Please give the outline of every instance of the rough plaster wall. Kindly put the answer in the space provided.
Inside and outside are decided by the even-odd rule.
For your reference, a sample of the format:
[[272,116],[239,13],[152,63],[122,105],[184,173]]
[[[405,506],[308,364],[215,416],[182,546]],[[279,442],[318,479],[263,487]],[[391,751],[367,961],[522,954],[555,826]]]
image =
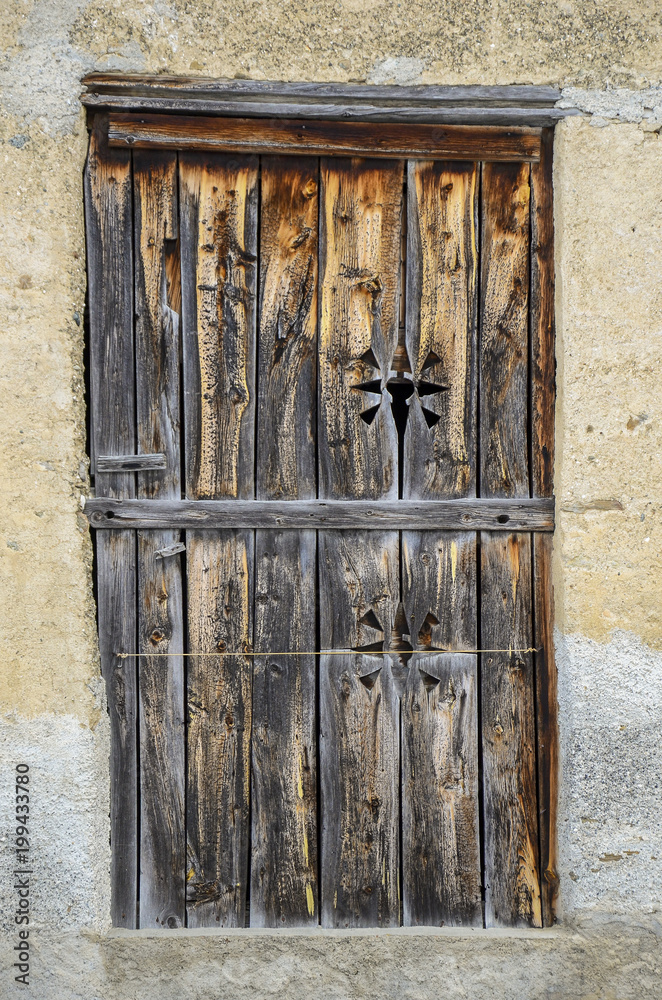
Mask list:
[[[33,839],[38,866],[34,892],[35,996],[92,1000],[172,996],[405,997],[491,997],[496,987],[507,997],[623,998],[660,995],[659,953],[662,847],[658,821],[662,669],[660,541],[660,425],[662,205],[662,12],[648,1],[595,3],[460,2],[277,2],[207,0],[89,3],[79,0],[8,0],[0,7],[0,164],[0,372],[2,395],[0,438],[0,713],[4,720],[0,733],[0,815],[9,816],[11,768],[24,758],[34,774]],[[86,476],[83,385],[84,246],[81,179],[87,137],[78,100],[80,75],[93,69],[269,78],[414,83],[559,83],[567,100],[592,116],[568,121],[557,129],[555,181],[557,239],[559,396],[556,489],[560,507],[555,573],[563,774],[559,830],[565,929],[555,935],[372,935],[340,937],[231,935],[215,938],[108,936],[107,724],[99,682],[87,530],[77,507]],[[7,931],[10,855],[5,818],[0,825],[0,897]],[[11,985],[3,965],[1,995]]]

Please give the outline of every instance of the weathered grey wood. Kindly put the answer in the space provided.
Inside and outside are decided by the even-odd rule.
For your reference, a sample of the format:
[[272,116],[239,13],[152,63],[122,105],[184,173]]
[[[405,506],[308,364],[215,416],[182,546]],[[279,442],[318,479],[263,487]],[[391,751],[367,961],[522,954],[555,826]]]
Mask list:
[[[539,157],[540,134],[538,129],[489,126],[482,127],[451,124],[368,122],[342,120],[278,119],[274,113],[265,118],[211,117],[156,114],[123,114],[112,111],[109,116],[108,141],[111,146],[211,152],[256,153],[276,153],[333,156],[408,157],[495,161],[535,160]],[[256,105],[251,105],[243,113],[255,113]]]
[[[319,463],[319,495],[326,498],[361,499],[397,498],[398,487],[397,462],[397,437],[386,383],[397,341],[400,244],[403,171],[402,163],[367,160],[321,160],[319,375],[319,416],[318,439]],[[379,407],[368,423],[366,413]]]
[[498,535],[484,532],[481,537],[481,648],[498,649],[512,647],[513,653],[483,653],[481,660],[483,773],[484,788],[485,874],[485,920],[487,926],[542,926],[538,857],[538,807],[536,789],[536,763],[533,656],[521,651],[532,647],[533,639],[531,604],[531,541],[528,535]]
[[[476,537],[474,532],[404,531],[402,537],[402,580],[403,598],[414,646],[418,649],[473,649],[477,646]],[[436,618],[436,622],[425,621],[429,613]]]
[[[188,727],[187,786],[187,922],[190,927],[244,927],[247,894],[250,794],[251,693],[251,659],[240,654],[222,657],[191,656],[187,665]],[[220,531],[214,534],[187,532],[188,649],[193,652],[252,650],[254,542],[252,531]]]
[[549,496],[553,495],[555,382],[556,363],[555,356],[553,176],[553,132],[547,129],[542,136],[542,153],[540,162],[531,168],[531,264],[530,315],[532,369],[531,373],[532,495],[537,496]]
[[[553,132],[545,131],[542,137],[541,161],[531,170],[531,261],[532,451],[532,491],[534,496],[551,496],[553,491],[555,374],[554,284],[553,179]],[[535,658],[537,699],[538,775],[541,890],[543,923],[547,927],[555,922],[559,886],[557,828],[559,758],[557,680],[552,629],[553,621],[552,556],[551,540],[534,539],[534,592]]]
[[123,94],[134,96],[158,95],[179,98],[189,95],[200,97],[222,96],[239,100],[258,98],[269,101],[279,98],[290,100],[311,100],[330,99],[344,102],[352,99],[372,102],[395,103],[456,104],[504,107],[510,105],[552,106],[562,97],[558,87],[543,85],[417,85],[413,86],[353,84],[332,82],[292,82],[174,76],[165,74],[154,76],[94,72],[85,76],[82,81],[90,94],[106,95]]
[[[185,912],[185,783],[184,660],[175,654],[183,652],[184,633],[180,558],[161,559],[162,550],[177,547],[179,532],[138,532],[138,603],[139,667],[140,825],[140,927],[174,927],[183,925]],[[138,498],[180,498],[180,289],[177,206],[177,163],[175,154],[135,152],[134,159],[136,362],[136,410],[138,451],[163,460],[139,471],[137,486]],[[149,653],[169,654],[165,659]]]
[[452,125],[483,127],[537,128],[553,126],[564,118],[581,114],[581,110],[576,108],[517,106],[493,107],[459,103],[454,107],[449,104],[429,105],[388,102],[383,104],[376,99],[374,104],[363,102],[303,102],[288,101],[273,103],[262,101],[212,99],[110,96],[104,95],[83,95],[81,99],[91,112],[100,109],[118,112],[169,113],[195,113],[209,115],[238,116],[253,115],[257,118],[275,119],[293,117],[299,119],[357,121],[390,123]]
[[258,339],[257,466],[258,478],[257,496],[262,499],[290,499],[314,497],[316,493],[316,366],[318,242],[318,161],[313,159],[263,157],[261,168],[260,252],[260,295]]
[[[386,657],[360,653],[320,657],[321,896],[321,923],[326,927],[398,926],[399,920],[399,700],[392,665]],[[368,537],[363,533],[323,532],[319,533],[320,623],[321,650],[379,646],[392,649],[399,591],[398,536],[393,531]]]
[[552,538],[533,537],[533,549],[535,641],[536,652],[534,657],[536,677],[538,788],[541,890],[543,926],[550,926],[556,922],[560,880],[558,872],[558,840],[557,827],[560,763],[557,690],[558,676],[555,662],[553,628],[554,614],[554,599],[552,583]]
[[[402,706],[402,750],[403,922],[407,925],[482,925],[478,768],[477,660],[474,655],[448,657],[417,652],[411,660]],[[477,648],[476,538],[474,533],[403,532],[401,553],[403,598],[413,646],[421,650]]]
[[[173,537],[173,532],[138,532],[138,554],[139,668],[140,829],[140,927],[174,927],[183,926],[185,911],[185,866],[186,862],[184,802],[185,767],[184,660],[175,654],[183,651],[184,635],[181,564],[178,555],[165,560],[157,556],[158,548]],[[168,657],[150,656],[150,653],[168,653]]]
[[554,498],[527,499],[469,498],[435,501],[343,501],[339,500],[271,501],[145,501],[137,500],[123,501],[98,497],[86,499],[85,512],[92,526],[99,529],[118,528],[194,528],[208,530],[219,528],[322,528],[346,530],[361,528],[367,530],[435,530],[552,531],[554,526]]
[[[256,657],[253,669],[252,811],[250,926],[265,927],[317,925],[318,921],[317,820],[316,657],[277,655],[271,657]],[[256,532],[255,651],[303,652],[316,650],[316,539],[314,531]]]
[[[407,319],[406,344],[417,391],[410,400],[404,450],[403,496],[413,499],[434,499],[475,495],[476,465],[477,370],[476,365],[477,310],[477,164],[410,162],[408,169]],[[430,417],[438,420],[430,427]]]
[[482,925],[481,882],[478,824],[478,785],[476,656],[467,654],[445,656],[415,653],[410,661],[406,687],[402,701],[402,784],[403,922],[405,926],[420,925]]
[[[90,355],[93,455],[131,453],[135,451],[133,308],[132,192],[130,153],[106,149],[102,135],[92,132],[85,174],[87,249],[90,292]],[[137,916],[138,840],[137,692],[135,661],[119,658],[118,654],[136,649],[136,600],[135,589],[136,545],[134,533],[112,532],[96,541],[98,592],[98,617],[101,666],[107,691],[111,744],[111,918],[115,926],[135,928]],[[105,479],[104,490],[110,497],[133,497],[135,493],[134,474],[116,471]]]
[[[404,444],[403,494],[411,499],[474,498],[476,490],[477,347],[477,164],[409,162],[406,345],[416,391],[410,399]],[[416,655],[411,662],[402,708],[403,916],[404,924],[482,924],[479,824],[477,689],[476,657],[449,660]],[[419,649],[475,649],[477,644],[476,537],[472,532],[402,532],[403,598],[414,645]],[[461,501],[476,508],[483,501]]]
[[[481,656],[481,684],[485,861],[485,920],[487,926],[541,926],[533,657],[521,651],[533,645],[531,536],[484,532],[481,536],[481,648],[512,648],[512,653],[488,653]],[[483,166],[482,303],[481,350],[481,494],[488,496],[527,496],[529,492],[528,443],[528,328],[529,168],[525,166]]]
[[[257,221],[257,160],[221,157],[180,157],[180,205],[186,447],[186,490],[188,497],[252,497],[254,490],[254,413]],[[187,673],[188,705],[187,833],[189,854],[187,919],[189,926],[244,926],[247,894],[250,794],[251,663],[245,656],[218,658],[191,657]],[[189,652],[250,650],[252,641],[254,532],[221,530],[215,536],[187,531],[187,575]]]
[[399,700],[393,680],[391,665],[387,659],[356,654],[345,657],[321,657],[320,735],[322,778],[322,926],[335,928],[399,926],[399,825],[398,791],[399,763]]
[[520,497],[529,495],[528,440],[528,296],[529,274],[529,166],[525,164],[484,164],[482,175],[482,220],[480,382],[481,387],[480,412],[481,496]]
[[251,497],[254,490],[254,411],[257,221],[257,159],[215,156],[206,157],[180,156],[180,176],[184,389],[186,416],[186,494],[193,498]]
[[[316,491],[315,413],[316,383],[318,161],[264,156],[261,166],[260,259],[260,300],[258,338],[258,387],[256,494],[261,499],[315,497]],[[253,681],[251,893],[250,926],[297,926],[318,924],[317,815],[316,657],[281,656],[255,659]],[[317,645],[316,608],[316,540],[315,531],[257,531],[256,542],[255,648],[259,651],[314,651]]]
[[136,650],[136,532],[110,532],[96,540],[96,556],[99,645],[102,673],[105,681],[110,725],[110,756],[111,920],[115,927],[135,928],[137,924],[138,860],[138,761],[137,724],[138,702],[136,660],[118,655]]
[[[149,455],[97,456],[95,464],[95,473],[128,472],[162,470],[167,468],[166,456],[162,453]],[[105,481],[102,487],[105,491]]]

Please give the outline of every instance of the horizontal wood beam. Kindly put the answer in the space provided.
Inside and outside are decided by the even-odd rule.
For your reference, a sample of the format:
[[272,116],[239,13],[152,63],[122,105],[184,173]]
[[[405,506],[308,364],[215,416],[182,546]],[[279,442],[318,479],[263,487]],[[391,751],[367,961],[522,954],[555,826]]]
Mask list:
[[451,160],[514,161],[537,161],[540,155],[541,131],[531,128],[481,127],[458,125],[413,125],[385,123],[286,120],[282,119],[217,118],[176,115],[110,113],[108,127],[108,139],[111,146],[127,148],[148,148],[245,153],[284,153],[288,154],[423,158]]
[[123,94],[136,97],[143,96],[179,97],[184,96],[203,98],[223,97],[227,99],[294,100],[333,100],[340,101],[357,100],[402,103],[488,105],[513,105],[552,106],[562,97],[558,87],[546,85],[415,85],[411,86],[324,82],[297,82],[176,76],[104,73],[95,72],[85,76],[82,81],[90,94],[103,95]]
[[221,528],[312,529],[439,530],[537,531],[549,532],[554,530],[554,499],[466,499],[431,501],[353,501],[337,500],[265,501],[217,500],[124,500],[93,498],[86,500],[84,511],[93,527],[100,529],[179,529],[190,528],[215,530]]
[[106,456],[98,456],[95,463],[95,473],[128,472],[162,470],[166,470],[166,455],[161,453],[153,454]]
[[335,119],[345,120],[421,123],[543,126],[552,125],[567,115],[578,114],[578,110],[557,107],[561,94],[557,87],[520,85],[510,86],[403,86],[352,84],[240,80],[107,74],[94,73],[83,80],[88,90],[80,99],[90,110],[192,113],[244,117]]

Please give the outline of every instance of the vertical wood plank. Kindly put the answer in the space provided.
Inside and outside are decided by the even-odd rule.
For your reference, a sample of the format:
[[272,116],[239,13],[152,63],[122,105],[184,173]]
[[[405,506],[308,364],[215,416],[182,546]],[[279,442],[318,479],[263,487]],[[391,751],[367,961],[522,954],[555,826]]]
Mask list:
[[254,537],[253,531],[221,531],[217,533],[187,531],[188,631],[190,652],[232,653],[236,655],[190,657],[187,675],[188,728],[187,793],[187,922],[190,927],[244,927],[247,891],[250,789],[251,689],[252,662],[244,654],[252,649]]
[[[135,447],[135,426],[133,310],[132,189],[131,153],[107,148],[100,127],[91,133],[85,180],[87,246],[90,299],[90,354],[93,454],[133,454]],[[111,918],[114,926],[135,928],[137,916],[138,843],[137,736],[136,729],[137,693],[135,660],[117,655],[136,650],[136,600],[135,587],[136,545],[134,532],[110,531],[96,538],[99,637],[102,671],[106,684],[111,735]],[[97,495],[122,498],[135,497],[134,475],[125,473],[100,474],[96,481]]]
[[513,653],[485,653],[481,660],[486,901],[485,916],[487,926],[541,926],[541,907],[539,877],[533,660],[532,654],[520,651],[532,646],[531,583],[531,541],[528,535],[483,533],[481,548],[481,647],[487,649],[513,648]]
[[476,358],[477,318],[477,165],[414,161],[408,167],[406,344],[416,391],[410,401],[404,448],[403,497],[417,499],[451,498],[476,495],[476,464],[477,371]]
[[447,655],[415,653],[411,660],[402,706],[403,925],[482,925],[479,840],[478,835],[478,784],[476,656],[468,654]]
[[480,482],[481,496],[521,497],[529,495],[528,377],[529,227],[529,164],[498,164],[487,163],[482,168],[481,304],[480,360],[480,445],[481,459]]
[[[180,157],[180,201],[186,473],[186,492],[191,499],[254,496],[254,399],[257,219],[257,159],[218,156],[208,158]],[[252,649],[254,532],[246,530],[215,535],[187,531],[188,637],[192,654],[216,650],[234,655],[221,657],[192,656],[187,673],[187,695],[189,716],[187,782],[188,899],[187,918],[189,926],[244,926],[248,872],[250,787],[251,663],[244,654]]]
[[400,239],[403,178],[403,163],[389,161],[321,159],[319,385],[319,455],[320,495],[326,498],[398,498],[397,437],[386,384],[397,342]]
[[[403,493],[407,498],[432,499],[476,496],[477,354],[477,164],[409,163],[406,346],[416,391],[410,399],[404,446]],[[403,911],[404,924],[473,925],[482,922],[479,820],[477,688],[476,655],[448,657],[430,653],[413,656],[402,707]],[[402,532],[403,598],[416,649],[475,649],[477,636],[476,533],[450,532]]]
[[[277,655],[270,657],[258,656],[254,662],[253,687],[251,894],[251,927],[301,926],[318,923],[317,855],[316,670],[315,656]],[[257,531],[256,538],[255,647],[258,652],[310,652],[316,648],[316,540],[314,531]]]
[[[259,392],[257,423],[256,495],[261,499],[302,499],[316,496],[316,378],[318,203],[318,163],[315,159],[263,157],[261,168],[260,266],[260,311],[258,333]],[[253,676],[251,895],[251,926],[299,926],[318,923],[317,848],[316,656],[279,656],[255,658]],[[309,652],[316,649],[316,535],[309,531],[256,531],[256,561],[255,649],[259,652]]]
[[479,821],[477,684],[477,658],[474,654],[440,655],[435,649],[475,649],[477,631],[476,542],[474,533],[402,532],[403,599],[414,647],[421,650],[411,658],[402,705],[402,787],[403,921],[405,925],[482,925],[481,876]]
[[260,307],[258,341],[259,394],[257,404],[257,497],[263,499],[302,499],[316,496],[316,368],[318,237],[318,160],[298,157],[263,157],[261,171],[260,250]]
[[[184,637],[180,555],[163,558],[158,553],[180,540],[179,532],[142,532],[138,532],[138,606],[140,737],[140,927],[178,927],[184,923],[185,834],[184,809],[185,734],[184,729],[184,670],[182,654]],[[145,498],[179,499],[180,495],[180,288],[177,207],[177,163],[176,154],[136,152],[134,159],[136,358],[136,408],[138,453],[165,453],[166,470],[138,473],[137,497]]]
[[[483,532],[481,536],[481,648],[512,649],[512,653],[490,652],[481,656],[481,683],[485,850],[486,926],[541,926],[541,908],[539,876],[533,654],[521,652],[533,645],[531,558],[531,541],[528,535]],[[481,305],[481,493],[485,496],[529,496],[528,438],[528,322],[529,166],[521,164],[483,166]]]
[[[398,498],[398,452],[397,435],[386,386],[398,338],[403,166],[395,161],[321,160],[319,384],[319,495],[326,498]],[[399,923],[399,700],[389,658],[347,654],[320,657],[321,915],[323,926],[390,926]],[[388,649],[395,626],[399,594],[398,533],[319,532],[320,627],[321,649],[332,651],[376,643]]]
[[[532,496],[553,496],[555,376],[554,267],[553,180],[553,130],[547,129],[542,132],[541,159],[531,169],[531,312],[532,404]],[[553,643],[552,540],[547,536],[535,535],[533,540],[534,552],[534,582],[535,656],[538,723],[538,773],[543,922],[547,927],[555,922],[559,880],[558,873],[557,818],[559,758],[558,733],[557,678]]]
[[200,157],[181,155],[180,160],[181,236],[186,462],[186,494],[196,500],[229,497],[251,498],[254,493],[254,418],[257,228],[257,157]]
[[[322,849],[321,878],[321,922],[324,927],[398,926],[399,920],[399,700],[396,675],[388,656],[348,651],[347,655],[322,655],[320,667],[320,750]],[[319,532],[320,617],[321,649],[328,650],[367,647],[389,648],[398,603],[399,581],[397,533],[338,532]]]

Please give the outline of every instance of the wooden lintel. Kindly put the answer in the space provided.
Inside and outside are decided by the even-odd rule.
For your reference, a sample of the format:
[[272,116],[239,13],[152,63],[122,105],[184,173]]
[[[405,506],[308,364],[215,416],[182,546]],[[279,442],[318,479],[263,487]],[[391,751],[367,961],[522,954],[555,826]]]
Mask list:
[[95,463],[95,473],[128,472],[160,470],[166,469],[166,456],[162,452],[153,454],[104,456],[98,456]]
[[157,96],[164,97],[196,97],[200,99],[224,98],[264,100],[335,101],[365,100],[379,102],[440,105],[445,104],[460,104],[482,106],[523,106],[552,107],[560,100],[561,92],[557,87],[546,85],[416,85],[410,86],[328,82],[298,82],[175,76],[163,74],[154,76],[135,74],[93,72],[85,76],[82,81],[88,91],[84,98],[90,95],[104,96],[123,95],[135,97]]
[[85,511],[91,525],[98,529],[182,529],[215,530],[220,528],[313,529],[422,530],[466,530],[551,532],[554,528],[554,498],[526,499],[465,499],[430,501],[371,501],[295,500],[291,501],[221,500],[120,500],[99,497],[86,500]]
[[80,99],[91,111],[150,112],[215,115],[234,117],[334,119],[346,121],[492,125],[550,126],[568,115],[580,113],[576,108],[559,108],[561,92],[553,86],[404,86],[216,79],[93,73],[83,79],[87,91]]
[[108,124],[108,139],[110,147],[165,149],[246,153],[279,153],[334,156],[361,156],[387,158],[419,158],[472,161],[538,161],[540,153],[540,130],[533,128],[428,124],[383,123],[352,121],[204,117],[160,114],[128,114],[110,113]]

